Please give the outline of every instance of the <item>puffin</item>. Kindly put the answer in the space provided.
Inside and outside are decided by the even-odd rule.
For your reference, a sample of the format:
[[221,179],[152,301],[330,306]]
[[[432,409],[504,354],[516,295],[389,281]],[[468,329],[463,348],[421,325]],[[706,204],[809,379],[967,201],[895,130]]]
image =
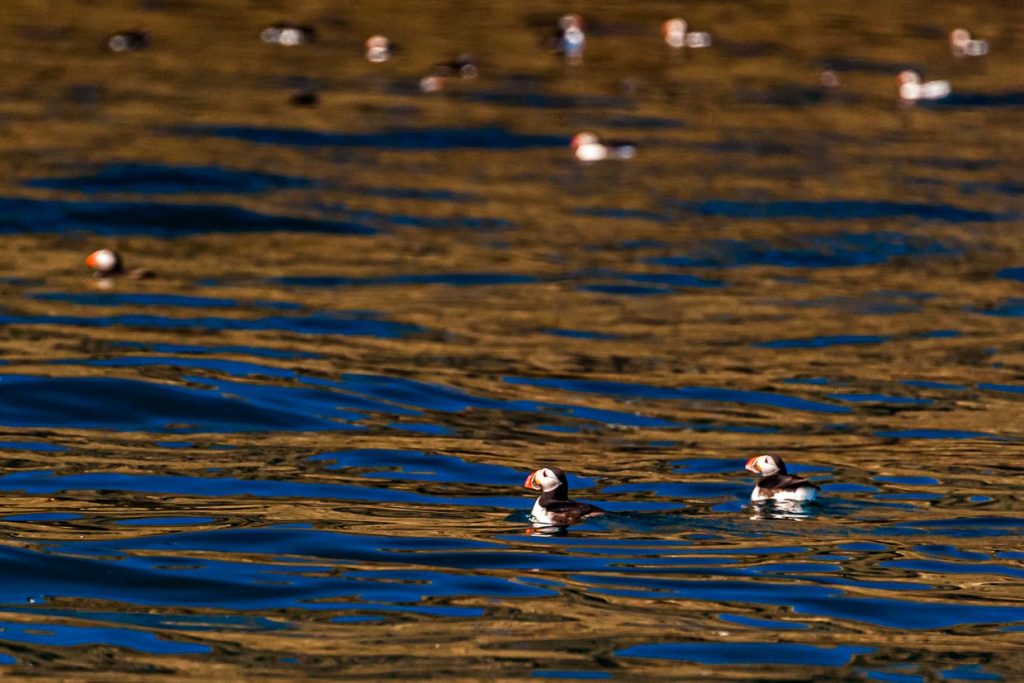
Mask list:
[[636,157],[637,147],[635,143],[627,141],[604,141],[595,133],[588,131],[583,131],[574,135],[571,141],[571,147],[577,160],[581,162],[588,163],[611,159],[624,160]]
[[584,20],[579,14],[566,14],[559,19],[554,38],[557,52],[573,62],[579,62],[582,57],[586,39],[584,31]]
[[147,269],[138,268],[125,271],[123,259],[117,252],[111,249],[104,248],[92,252],[85,260],[87,266],[94,270],[94,276],[101,279],[122,276],[132,279],[144,279],[154,277],[154,273]]
[[292,47],[306,44],[314,41],[316,33],[312,26],[304,25],[297,25],[287,22],[282,22],[265,27],[261,30],[260,35],[262,42],[269,44],[274,44],[287,47]]
[[524,482],[524,487],[542,491],[531,511],[532,520],[538,524],[554,526],[564,526],[577,523],[595,516],[604,514],[604,510],[590,504],[578,502],[570,499],[567,477],[564,471],[557,467],[544,467],[531,473]]
[[445,88],[449,79],[456,78],[467,80],[476,78],[480,72],[472,55],[464,53],[449,61],[436,64],[431,72],[419,80],[419,87],[421,91],[429,93],[439,92]]
[[474,79],[478,76],[479,70],[475,59],[471,54],[463,53],[446,62],[442,62],[435,65],[431,74],[448,78]]
[[115,33],[109,36],[106,44],[109,51],[117,53],[130,52],[145,49],[149,44],[149,36],[146,31],[138,30],[129,30]]
[[687,22],[680,18],[675,18],[665,21],[662,25],[662,34],[667,45],[678,50],[685,47],[696,49],[709,47],[712,42],[711,35],[707,32],[699,32],[689,31]]
[[979,39],[974,39],[969,31],[964,28],[957,28],[950,32],[950,44],[953,55],[957,57],[977,57],[986,55],[989,51],[989,46],[987,41]]
[[761,476],[751,494],[751,500],[804,501],[815,501],[819,486],[805,478],[789,474],[782,458],[776,455],[762,455],[750,458],[746,463],[745,469]]
[[387,61],[392,57],[396,47],[386,36],[378,34],[369,37],[365,42],[365,58],[372,63],[382,63]]
[[923,82],[920,75],[916,72],[908,69],[901,72],[897,77],[899,85],[899,97],[905,102],[914,102],[920,100],[939,100],[951,95],[951,86],[948,80],[940,80]]

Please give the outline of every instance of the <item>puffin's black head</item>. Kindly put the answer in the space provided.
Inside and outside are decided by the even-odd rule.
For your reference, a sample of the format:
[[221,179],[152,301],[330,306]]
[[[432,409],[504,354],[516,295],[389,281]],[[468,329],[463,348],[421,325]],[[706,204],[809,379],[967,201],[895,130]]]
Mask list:
[[535,471],[528,476],[524,484],[525,487],[544,491],[545,492],[553,491],[562,487],[567,491],[568,487],[567,477],[563,470],[557,467],[545,467]]
[[765,476],[770,476],[776,474],[788,475],[785,463],[779,456],[766,454],[767,455],[755,456],[747,461],[746,466],[746,470]]

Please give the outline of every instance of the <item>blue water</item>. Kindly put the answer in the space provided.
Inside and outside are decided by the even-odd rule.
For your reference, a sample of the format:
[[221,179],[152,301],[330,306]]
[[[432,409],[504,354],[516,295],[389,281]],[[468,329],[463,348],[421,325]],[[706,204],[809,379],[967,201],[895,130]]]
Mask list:
[[[0,109],[5,146],[0,228],[6,256],[0,298],[0,676],[401,679],[1020,681],[1024,617],[1024,518],[1019,507],[1022,379],[1019,320],[1024,315],[1021,170],[1020,15],[1008,5],[953,10],[914,0],[890,18],[856,3],[783,9],[757,0],[685,9],[694,27],[713,31],[712,49],[672,51],[659,42],[658,26],[674,9],[649,2],[587,9],[586,58],[576,65],[546,47],[563,6],[408,4],[398,22],[391,8],[326,6],[310,14],[199,0],[125,8],[12,5],[3,45],[11,76]],[[574,496],[607,512],[567,530],[533,525],[528,473],[555,464],[568,471]],[[747,458],[773,452],[822,488],[815,504],[752,503]],[[582,165],[572,158],[571,135],[584,129],[637,142],[637,158]],[[892,78],[909,66],[955,83],[947,102],[900,104]],[[417,84],[433,65],[465,51],[477,56],[480,74],[423,94]],[[949,27],[968,22],[994,49],[985,59],[954,58],[945,42]],[[292,47],[260,43],[260,27],[283,20],[316,24],[315,41]],[[363,33],[387,29],[400,46],[392,62],[370,65],[359,56]],[[100,246],[119,249],[130,272],[119,278],[94,278],[82,261]],[[132,24],[150,31],[147,49],[115,55],[102,37]],[[821,67],[840,73],[838,91],[817,86]],[[294,90],[316,90],[316,106],[292,107]]]

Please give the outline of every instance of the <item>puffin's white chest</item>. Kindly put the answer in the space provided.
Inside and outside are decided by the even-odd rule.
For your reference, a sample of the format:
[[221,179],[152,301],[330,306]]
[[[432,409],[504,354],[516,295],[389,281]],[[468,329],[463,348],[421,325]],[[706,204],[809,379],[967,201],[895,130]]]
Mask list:
[[605,145],[595,142],[582,144],[577,147],[575,151],[576,156],[579,161],[588,162],[600,161],[609,158],[609,150]]
[[553,524],[554,521],[545,508],[541,506],[539,497],[535,502],[531,512],[531,516],[534,521],[546,524]]
[[774,490],[770,489],[766,490],[756,485],[751,494],[751,500],[767,500],[769,499],[783,501],[812,501],[816,499],[817,490],[812,486],[801,486],[792,491]]

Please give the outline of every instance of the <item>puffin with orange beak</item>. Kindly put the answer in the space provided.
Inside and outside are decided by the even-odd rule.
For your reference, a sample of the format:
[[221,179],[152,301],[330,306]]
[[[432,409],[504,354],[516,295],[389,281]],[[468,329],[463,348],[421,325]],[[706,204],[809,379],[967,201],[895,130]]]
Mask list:
[[105,248],[92,252],[85,260],[86,265],[94,271],[94,276],[103,279],[122,276],[132,279],[146,279],[154,276],[153,272],[147,269],[137,268],[129,270],[125,269],[123,260],[119,253],[111,249]]
[[586,163],[595,162],[610,159],[625,160],[635,158],[637,151],[637,144],[627,141],[603,141],[597,134],[590,131],[583,131],[574,135],[571,141],[571,147],[577,160]]
[[86,265],[94,271],[97,277],[107,277],[117,275],[124,272],[123,262],[119,254],[113,250],[104,248],[92,252],[86,259]]
[[527,488],[538,490],[542,492],[536,501],[531,512],[532,521],[536,524],[548,526],[564,526],[577,523],[605,512],[594,505],[579,502],[569,499],[569,488],[566,473],[558,467],[545,467],[532,472],[523,484]]
[[745,469],[761,476],[751,494],[751,500],[811,501],[815,500],[819,486],[805,478],[789,474],[781,457],[774,455],[762,455],[750,458],[746,463]]

